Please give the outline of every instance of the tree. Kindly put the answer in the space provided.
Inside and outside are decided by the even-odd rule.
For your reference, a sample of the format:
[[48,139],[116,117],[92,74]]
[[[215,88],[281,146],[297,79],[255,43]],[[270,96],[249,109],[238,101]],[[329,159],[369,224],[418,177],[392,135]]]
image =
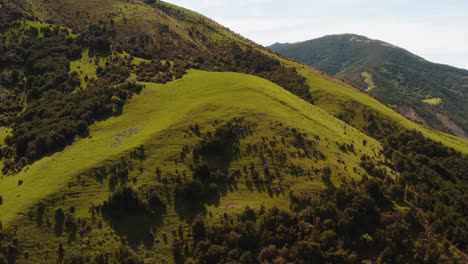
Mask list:
[[148,203],[151,209],[154,213],[158,215],[162,214],[165,209],[166,209],[166,205],[160,196],[158,192],[154,191],[153,191],[148,199]]
[[65,219],[65,215],[61,207],[58,207],[55,211],[55,233],[58,237],[59,236],[61,235],[63,231],[63,227]]
[[65,251],[61,242],[60,243],[58,247],[58,263],[62,263],[64,259]]
[[210,170],[207,164],[203,164],[195,167],[193,173],[193,178],[196,179],[200,180],[201,182],[205,182],[209,180],[210,178]]
[[174,239],[172,245],[172,249],[173,255],[175,259],[178,259],[182,257],[182,253],[184,246],[184,242],[182,240]]
[[198,180],[191,180],[181,185],[183,186],[178,186],[176,189],[176,195],[183,199],[183,200],[193,202],[197,201],[203,194],[203,187],[202,183]]
[[241,263],[250,264],[256,263],[252,254],[250,251],[244,251],[239,260],[240,260]]
[[276,256],[276,247],[273,245],[271,245],[267,247],[263,247],[260,251],[259,255],[257,259],[259,263],[271,263],[271,262]]
[[323,253],[320,248],[320,245],[314,242],[304,241],[300,241],[296,243],[295,243],[291,249],[292,256],[294,256],[296,260],[296,263],[323,263],[324,261],[323,257]]
[[223,261],[222,261],[227,253],[227,248],[219,245],[211,245],[206,253],[200,255],[199,258],[201,264],[221,263],[223,263]]
[[205,239],[206,234],[206,230],[204,220],[202,215],[198,215],[195,219],[192,225],[192,235],[195,242],[197,242]]

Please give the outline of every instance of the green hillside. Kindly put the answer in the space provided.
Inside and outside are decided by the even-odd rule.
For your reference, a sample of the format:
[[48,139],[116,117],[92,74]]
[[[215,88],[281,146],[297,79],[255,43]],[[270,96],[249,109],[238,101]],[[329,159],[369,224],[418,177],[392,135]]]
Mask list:
[[0,9],[0,97],[0,152],[0,263],[268,263],[445,262],[466,263],[466,174],[468,163],[468,141],[418,125],[344,82],[310,67],[278,56],[198,14],[160,1],[109,1],[87,0],[44,1],[15,0],[4,2]]
[[[188,129],[181,124],[190,124],[195,120],[209,125],[216,120],[227,120],[239,116],[251,119],[266,126],[272,122],[287,120],[283,126],[306,123],[297,128],[307,133],[329,135],[336,143],[369,140],[373,140],[349,126],[347,135],[341,134],[346,125],[325,112],[298,99],[277,86],[264,80],[251,76],[232,73],[209,73],[194,70],[181,80],[172,82],[165,86],[148,83],[142,93],[138,95],[126,106],[123,114],[99,123],[92,127],[89,138],[79,140],[62,152],[40,160],[13,177],[6,177],[1,185],[1,191],[6,201],[14,201],[14,203],[5,202],[2,208],[2,222],[7,225],[15,216],[15,212],[25,210],[41,198],[53,193],[65,186],[79,173],[103,163],[107,160],[118,159],[124,153],[153,141],[155,136],[169,130]],[[184,146],[183,138],[173,138],[164,141],[165,144],[174,145],[176,152]],[[19,188],[24,194],[15,199],[18,194],[17,179],[22,179],[30,184],[25,184]],[[266,131],[255,131],[261,135],[266,136],[270,134]],[[40,175],[42,171],[48,171],[47,178]],[[354,160],[356,167],[359,159],[350,157]],[[378,144],[374,143],[374,148],[378,149]]]
[[461,137],[466,137],[468,109],[466,82],[468,71],[444,65],[429,62],[407,51],[387,43],[352,34],[327,36],[309,41],[291,44],[275,44],[269,47],[279,53],[312,66],[346,81],[364,91],[412,120],[442,131],[446,131]]
[[[186,162],[174,163],[183,147],[193,145],[198,141],[197,137],[187,137],[188,128],[196,124],[204,131],[214,128],[213,122],[217,121],[221,124],[235,117],[241,117],[256,125],[253,135],[241,141],[242,146],[252,143],[262,143],[260,136],[270,138],[287,136],[290,128],[295,128],[312,138],[316,135],[329,135],[317,142],[316,151],[328,157],[335,157],[334,147],[345,142],[356,142],[356,154],[346,153],[339,154],[348,167],[359,168],[357,172],[347,176],[359,178],[364,171],[359,167],[359,153],[368,152],[360,143],[365,139],[369,142],[367,148],[374,149],[377,154],[381,149],[377,142],[334,118],[323,111],[301,100],[277,86],[262,79],[233,73],[213,73],[192,71],[185,77],[166,86],[146,83],[146,88],[127,105],[122,115],[99,123],[91,128],[90,138],[80,140],[62,152],[43,159],[28,167],[13,177],[4,178],[1,182],[0,189],[5,201],[2,206],[2,222],[7,226],[17,218],[16,212],[25,212],[40,200],[66,208],[75,207],[77,217],[91,217],[88,211],[90,203],[98,204],[110,194],[108,184],[96,182],[94,178],[86,174],[90,169],[105,165],[110,160],[116,160],[144,144],[147,155],[144,160],[135,164],[144,168],[143,172],[130,172],[129,178],[136,177],[137,182],[129,185],[135,188],[155,184],[159,188],[164,188],[163,184],[155,180],[155,169],[160,165],[164,178],[175,177],[175,171],[189,171]],[[247,205],[257,209],[262,204],[266,206],[286,204],[282,207],[287,208],[288,194],[290,190],[301,191],[319,190],[324,187],[321,178],[316,176],[300,179],[285,175],[281,182],[285,188],[279,196],[270,197],[266,191],[249,190],[241,178],[237,190],[226,194],[216,207],[210,206],[206,208],[217,215],[223,213],[226,205],[232,205],[232,211],[237,212]],[[333,158],[328,158],[313,163],[317,168],[332,167],[334,181],[338,181],[338,175],[345,173],[344,167]],[[265,165],[254,155],[242,154],[243,157],[229,165],[229,170],[241,169],[243,165],[253,163],[260,168]],[[35,224],[31,223],[21,228],[18,234],[20,240],[27,238]],[[169,215],[162,220],[169,225],[165,229],[170,230],[170,222],[177,221],[177,217]],[[307,160],[297,158],[289,160],[298,164],[307,164]],[[58,204],[53,202],[56,197],[65,196]],[[83,187],[77,180],[77,175],[84,175],[79,180],[85,182]],[[61,241],[53,235],[48,239]],[[93,243],[97,243],[101,238],[96,236]],[[44,240],[44,236],[38,236],[37,241]],[[275,165],[267,161],[273,171]],[[292,145],[284,149],[295,150]],[[18,187],[19,179],[25,182]],[[275,189],[276,182],[268,188]],[[37,257],[42,256],[42,252],[37,252]],[[242,153],[246,152],[243,146]],[[48,176],[43,175],[44,170]],[[92,251],[92,246],[87,249]]]

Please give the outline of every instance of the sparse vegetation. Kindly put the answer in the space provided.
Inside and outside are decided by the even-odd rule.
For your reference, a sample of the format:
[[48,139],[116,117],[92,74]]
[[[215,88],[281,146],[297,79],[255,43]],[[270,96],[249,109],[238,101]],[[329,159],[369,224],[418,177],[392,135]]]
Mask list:
[[43,10],[47,23],[13,12],[12,5],[0,10],[0,32],[2,49],[12,52],[0,54],[8,67],[0,68],[8,100],[0,131],[0,158],[5,174],[0,180],[0,263],[145,263],[288,263],[328,262],[333,263],[378,262],[463,262],[465,247],[464,181],[466,141],[425,129],[408,121],[365,95],[347,88],[337,80],[270,53],[211,21],[192,12],[160,1],[131,1],[28,1],[24,10]]

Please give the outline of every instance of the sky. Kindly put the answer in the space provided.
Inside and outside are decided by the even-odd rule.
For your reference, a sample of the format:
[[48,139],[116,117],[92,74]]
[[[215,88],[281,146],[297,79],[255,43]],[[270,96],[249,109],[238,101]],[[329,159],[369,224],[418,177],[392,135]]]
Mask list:
[[450,65],[461,68],[468,69],[468,0],[326,0],[289,0],[285,1],[273,0],[240,0],[236,1],[220,0],[166,0],[169,2],[198,12],[242,35],[262,45],[270,45],[276,42],[291,43],[312,39],[332,34],[353,33],[384,41],[406,49],[430,61]]

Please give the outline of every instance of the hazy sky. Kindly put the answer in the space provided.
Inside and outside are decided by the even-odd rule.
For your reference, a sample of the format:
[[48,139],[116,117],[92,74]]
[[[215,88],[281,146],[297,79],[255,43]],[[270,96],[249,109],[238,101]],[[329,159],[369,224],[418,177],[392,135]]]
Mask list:
[[167,0],[172,3],[191,9],[209,17],[238,33],[260,44],[269,45],[278,42],[298,42],[331,34],[352,33],[363,35],[388,42],[406,49],[433,62],[448,64],[458,67],[468,69],[468,0],[314,0],[240,0],[236,1],[228,0]]

